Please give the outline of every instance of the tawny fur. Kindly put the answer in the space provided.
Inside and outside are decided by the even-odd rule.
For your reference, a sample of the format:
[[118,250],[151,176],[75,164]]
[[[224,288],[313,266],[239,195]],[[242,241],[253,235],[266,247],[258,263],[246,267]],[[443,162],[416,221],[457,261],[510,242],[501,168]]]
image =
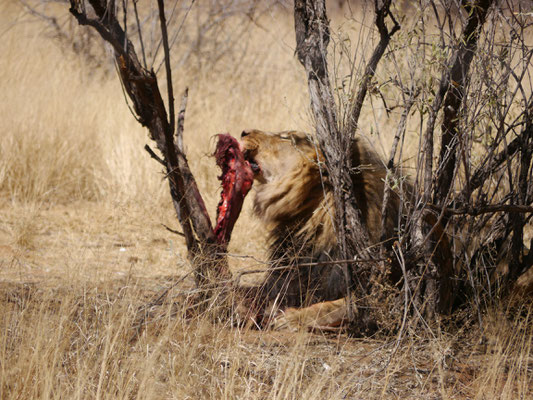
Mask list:
[[286,329],[296,331],[303,328],[311,330],[329,330],[332,328],[337,328],[347,320],[348,312],[346,305],[345,298],[337,300],[322,302],[303,308],[288,308],[284,310],[272,321],[271,325],[273,329]]
[[[270,236],[270,257],[273,268],[263,286],[267,301],[282,307],[298,307],[322,301],[335,300],[344,296],[346,292],[345,278],[341,266],[328,263],[336,259],[337,241],[333,223],[335,211],[332,189],[324,170],[319,168],[324,159],[318,148],[304,133],[292,131],[277,133],[268,133],[256,130],[242,132],[242,143],[246,158],[257,164],[254,205],[255,213],[265,222]],[[381,161],[358,140],[351,160],[356,168],[352,176],[358,204],[360,208],[363,222],[367,226],[372,243],[378,242],[381,235],[381,211],[386,170]],[[385,225],[386,238],[390,244],[395,237],[395,228],[398,224],[401,204],[399,196],[393,193],[388,206],[388,218]],[[319,263],[313,266],[302,266],[313,263]]]

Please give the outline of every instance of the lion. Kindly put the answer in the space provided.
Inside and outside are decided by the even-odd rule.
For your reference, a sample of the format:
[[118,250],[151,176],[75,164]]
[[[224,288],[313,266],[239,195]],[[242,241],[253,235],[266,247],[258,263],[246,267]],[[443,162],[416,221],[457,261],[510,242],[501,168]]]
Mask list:
[[[314,310],[332,309],[315,305],[322,302],[334,302],[336,311],[332,311],[338,321],[339,314],[338,307],[343,307],[342,299],[348,293],[342,265],[335,263],[338,248],[334,224],[335,207],[332,187],[325,171],[321,166],[325,158],[308,134],[296,131],[273,133],[253,129],[243,131],[241,135],[241,145],[243,153],[253,172],[255,195],[253,202],[254,213],[263,221],[268,231],[270,270],[261,287],[261,297],[265,304],[265,308],[282,310],[304,307]],[[352,176],[357,204],[360,209],[362,222],[367,228],[370,241],[375,244],[385,239],[384,245],[389,248],[397,238],[397,227],[406,213],[406,205],[399,194],[392,191],[388,204],[384,239],[381,230],[382,207],[384,188],[387,171],[382,161],[360,139],[356,139],[352,157],[354,169]],[[406,192],[411,190],[410,184],[405,183]],[[392,279],[397,281],[401,276]]]

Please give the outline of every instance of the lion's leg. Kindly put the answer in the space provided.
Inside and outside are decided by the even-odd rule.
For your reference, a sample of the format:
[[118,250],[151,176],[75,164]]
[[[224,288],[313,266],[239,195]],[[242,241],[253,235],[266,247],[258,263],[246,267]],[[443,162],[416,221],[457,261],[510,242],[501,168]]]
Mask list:
[[333,330],[341,326],[347,319],[346,299],[342,298],[337,300],[318,303],[304,308],[289,308],[279,311],[279,314],[270,322],[269,327],[276,329],[287,329],[295,331],[300,329],[315,330]]

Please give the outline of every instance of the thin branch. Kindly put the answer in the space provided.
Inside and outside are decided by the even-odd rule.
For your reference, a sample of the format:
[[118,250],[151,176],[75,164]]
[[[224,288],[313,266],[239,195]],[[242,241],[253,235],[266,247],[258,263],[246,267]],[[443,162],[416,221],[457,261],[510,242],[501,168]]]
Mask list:
[[172,289],[189,277],[193,271],[192,270],[187,273],[181,277],[177,279],[171,284],[149,303],[142,306],[138,308],[137,313],[137,317],[133,327],[136,330],[130,339],[130,343],[134,343],[139,337],[142,333],[144,328],[146,324],[146,320],[151,316],[150,311],[153,307],[162,305],[164,300]]
[[443,107],[442,134],[436,186],[434,191],[433,200],[435,204],[443,205],[451,188],[457,165],[457,147],[459,140],[458,117],[465,98],[466,87],[469,81],[470,66],[476,50],[481,29],[485,22],[488,11],[492,4],[493,0],[478,0],[466,9],[470,12],[458,49],[453,56],[453,63],[450,70],[445,71],[446,76],[442,78],[447,92]]
[[[153,52],[152,62],[150,68],[152,70],[154,69],[154,65],[162,43],[163,43],[163,39],[164,38],[160,37],[154,51]],[[165,24],[168,28],[173,18],[179,0],[175,0],[170,15],[168,22],[168,23]],[[155,71],[156,74],[158,74],[161,67],[161,66],[165,60],[164,56],[163,59],[156,70]]]
[[127,57],[127,55],[119,38],[118,38],[112,33],[97,19],[88,18],[85,13],[81,13],[75,8],[75,4],[74,0],[71,0],[71,7],[69,11],[76,19],[80,25],[85,26],[90,26],[94,28],[100,35],[105,41],[111,44],[115,52],[124,57]]
[[[361,81],[357,95],[352,105],[348,122],[345,132],[351,136],[357,129],[358,121],[367,92],[371,82],[375,74],[377,66],[389,44],[391,38],[401,27],[390,11],[391,0],[385,0],[382,2],[375,0],[375,8],[376,18],[375,23],[378,29],[380,36],[380,40],[373,53],[365,69],[362,81]],[[384,20],[389,15],[394,24],[391,30],[389,31]]]
[[166,167],[166,165],[165,161],[158,156],[150,147],[150,146],[146,144],[144,147],[144,149],[148,152],[151,157],[163,166]]
[[[188,8],[185,13],[180,25],[177,30],[170,42],[169,48],[172,49],[180,33],[185,21],[187,18],[191,10],[193,5],[195,2],[195,0],[192,0]],[[156,71],[157,73],[160,69],[162,64],[161,62],[157,68],[156,67]]]
[[131,114],[135,119],[136,121],[142,125],[143,123],[139,116],[132,107],[130,103],[130,99],[128,98],[128,94],[125,85],[124,81],[123,81],[119,66],[117,62],[117,59],[115,57],[114,63],[115,69],[119,78],[122,93],[126,104]]
[[133,0],[134,12],[136,20],[137,28],[141,47],[141,51],[143,59],[143,64],[144,68],[147,68],[147,64],[146,57],[145,49],[143,41],[142,32],[141,26],[138,13],[137,4],[138,0]]
[[[377,258],[379,259],[335,260],[314,262],[302,263],[298,263],[289,267],[286,266],[278,266],[276,267],[270,266],[266,268],[259,268],[257,269],[240,271],[234,278],[234,284],[238,285],[242,276],[245,275],[270,272],[277,271],[287,271],[290,267],[292,269],[307,268],[317,266],[326,265],[349,264],[371,264],[366,268],[371,268],[377,262],[386,262],[390,264],[392,263],[391,258]],[[268,262],[261,262],[257,260],[259,264],[271,264]],[[229,255],[235,257],[235,255]],[[347,300],[347,305],[349,302]]]
[[[470,182],[470,191],[472,192],[481,187],[488,178],[506,162],[514,156],[520,148],[523,140],[523,136],[531,133],[529,131],[533,130],[533,124],[525,127],[521,135],[513,140],[499,153],[496,156],[492,156],[492,152],[488,154],[481,167],[478,168],[472,175]],[[464,188],[462,192],[454,199],[454,202],[464,203],[468,199],[467,194],[468,196],[467,188]],[[491,159],[490,162],[487,160]]]
[[172,233],[176,234],[180,236],[185,237],[184,233],[181,232],[173,229],[164,224],[161,224],[165,229]]
[[[415,93],[414,89],[412,86],[409,95],[409,96],[405,101],[405,105],[393,142],[390,153],[389,159],[386,166],[387,168],[387,174],[385,180],[383,199],[381,210],[382,215],[381,218],[381,232],[380,236],[382,243],[386,238],[386,223],[388,216],[389,205],[388,207],[391,189],[390,181],[392,176],[394,176],[394,159],[395,159],[400,138],[404,136],[405,134],[407,119],[418,93]],[[382,245],[382,253],[384,249]]]
[[503,212],[508,213],[533,213],[533,206],[524,205],[508,204],[503,204],[499,205],[488,205],[477,207],[455,209],[453,208],[447,208],[443,209],[437,206],[433,205],[428,205],[428,207],[437,211],[442,212],[444,209],[444,214],[448,216],[455,215],[467,215],[476,216],[489,213]]
[[172,76],[170,62],[170,55],[167,30],[166,19],[164,9],[164,0],[158,0],[158,4],[160,21],[162,38],[164,53],[166,74],[168,97],[168,101],[169,123],[171,132],[173,133],[175,128],[175,118],[174,101],[172,81]]

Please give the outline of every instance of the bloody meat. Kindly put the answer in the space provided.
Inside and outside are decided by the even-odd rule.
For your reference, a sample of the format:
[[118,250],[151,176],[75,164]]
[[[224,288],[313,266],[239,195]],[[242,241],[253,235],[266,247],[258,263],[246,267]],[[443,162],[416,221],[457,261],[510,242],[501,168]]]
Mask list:
[[239,143],[235,138],[228,134],[218,134],[218,141],[215,152],[216,163],[221,168],[222,173],[218,178],[222,184],[221,198],[218,204],[217,211],[217,222],[214,231],[218,242],[222,244],[228,244],[235,223],[240,213],[244,199],[252,186],[253,180],[253,172],[248,161],[245,160]]

